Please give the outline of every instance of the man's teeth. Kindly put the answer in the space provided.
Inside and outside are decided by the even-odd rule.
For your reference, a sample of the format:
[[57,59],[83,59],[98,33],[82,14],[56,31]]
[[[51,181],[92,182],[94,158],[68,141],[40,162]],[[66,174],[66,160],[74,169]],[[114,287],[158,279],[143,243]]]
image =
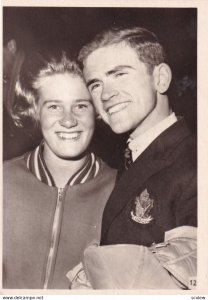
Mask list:
[[129,102],[125,102],[127,103],[121,103],[111,107],[111,108],[108,109],[108,113],[111,115],[119,111],[124,109],[125,108],[129,105]]
[[72,139],[75,139],[79,137],[80,133],[78,132],[74,132],[72,133],[57,133],[58,136],[62,139],[70,139],[68,140]]

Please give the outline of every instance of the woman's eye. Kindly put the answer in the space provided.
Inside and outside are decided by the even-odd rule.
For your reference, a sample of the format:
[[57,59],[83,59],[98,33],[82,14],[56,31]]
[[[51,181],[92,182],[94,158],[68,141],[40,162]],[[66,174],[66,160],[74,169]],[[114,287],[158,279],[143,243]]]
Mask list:
[[80,104],[76,106],[76,109],[80,111],[85,110],[89,107],[88,106],[87,104]]
[[79,109],[83,109],[87,108],[87,105],[83,104],[80,104],[76,107]]
[[90,104],[86,103],[80,104],[82,103],[75,105],[73,110],[74,110],[75,113],[80,113],[84,112],[88,109],[89,105]]
[[48,106],[48,109],[51,111],[57,111],[61,109],[61,107],[57,105],[52,105]]

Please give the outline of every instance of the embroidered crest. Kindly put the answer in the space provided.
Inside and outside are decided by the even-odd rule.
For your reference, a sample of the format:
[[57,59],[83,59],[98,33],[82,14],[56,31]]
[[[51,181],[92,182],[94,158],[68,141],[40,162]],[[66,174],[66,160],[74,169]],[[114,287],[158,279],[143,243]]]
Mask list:
[[153,218],[150,214],[150,212],[153,207],[154,200],[150,198],[150,196],[146,188],[140,195],[136,197],[135,202],[136,205],[135,212],[131,211],[131,216],[134,221],[141,224],[146,224],[150,223],[153,219]]

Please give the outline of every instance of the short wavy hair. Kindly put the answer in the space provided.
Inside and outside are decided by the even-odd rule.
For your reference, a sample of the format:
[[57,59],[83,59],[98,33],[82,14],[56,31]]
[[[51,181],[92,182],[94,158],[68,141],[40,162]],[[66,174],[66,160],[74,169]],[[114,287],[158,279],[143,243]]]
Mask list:
[[37,107],[39,100],[39,96],[40,82],[42,78],[56,74],[62,74],[67,73],[75,75],[83,79],[82,72],[76,61],[63,51],[62,51],[51,54],[41,53],[33,53],[25,59],[19,74],[18,79],[16,83],[15,88],[16,97],[15,102],[11,111],[11,115],[13,119],[16,126],[21,127],[28,127],[26,126],[39,127],[39,120],[37,112]]
[[81,49],[78,56],[78,60],[82,69],[84,66],[84,62],[90,54],[94,51],[98,49],[109,45],[118,44],[124,42],[128,45],[135,50],[138,56],[139,60],[146,64],[149,73],[151,74],[155,66],[159,65],[160,63],[167,62],[167,57],[164,49],[157,37],[154,33],[144,28],[139,27],[127,28],[119,28],[114,27],[103,31],[95,36],[93,40],[92,40],[84,46]]

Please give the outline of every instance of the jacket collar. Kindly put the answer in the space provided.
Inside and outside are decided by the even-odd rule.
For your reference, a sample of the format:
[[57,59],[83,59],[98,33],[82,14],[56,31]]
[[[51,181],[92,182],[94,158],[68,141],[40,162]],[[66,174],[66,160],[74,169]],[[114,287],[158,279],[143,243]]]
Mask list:
[[[51,173],[50,172],[44,159],[43,152],[44,144],[43,140],[39,146],[38,146],[32,151],[25,154],[24,159],[27,167],[30,171],[37,179],[46,184],[49,186],[56,186],[56,184]],[[101,163],[100,159],[93,154],[94,153],[89,153],[86,158],[86,160],[84,164],[72,177],[68,179],[67,185],[72,186],[76,184],[80,184],[92,179],[97,176],[98,173],[100,168],[100,163]]]

